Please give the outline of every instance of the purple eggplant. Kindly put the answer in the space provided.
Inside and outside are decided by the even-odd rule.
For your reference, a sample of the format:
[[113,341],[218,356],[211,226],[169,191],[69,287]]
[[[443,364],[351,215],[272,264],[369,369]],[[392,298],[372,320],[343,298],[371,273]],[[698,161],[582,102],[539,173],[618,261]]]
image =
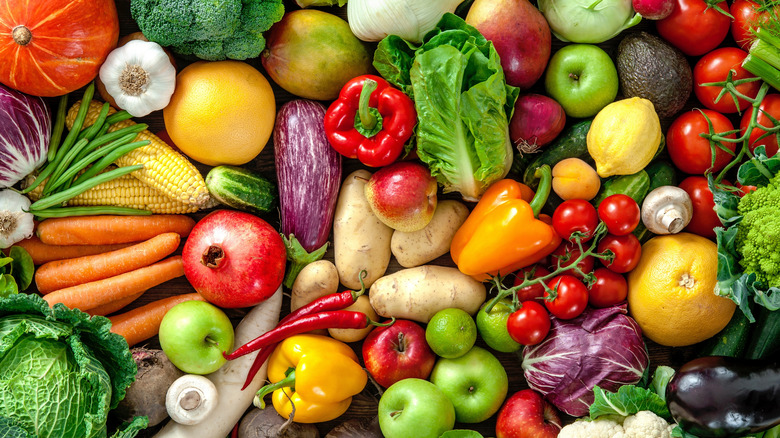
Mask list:
[[299,99],[284,103],[278,111],[273,134],[275,159],[281,215],[281,232],[287,247],[288,258],[291,262],[284,283],[289,289],[300,271],[305,265],[323,257],[328,245],[342,173],[341,156],[330,145],[325,134],[323,122],[326,109],[321,103]]

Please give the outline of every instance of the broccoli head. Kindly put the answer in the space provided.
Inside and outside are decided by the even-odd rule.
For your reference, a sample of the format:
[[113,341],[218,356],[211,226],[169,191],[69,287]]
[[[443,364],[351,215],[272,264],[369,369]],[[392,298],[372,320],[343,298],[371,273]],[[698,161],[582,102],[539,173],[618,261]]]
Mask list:
[[755,273],[758,280],[770,287],[780,287],[780,213],[780,173],[770,180],[767,186],[761,187],[743,197],[739,202],[738,211],[743,218],[737,227],[736,243],[737,249],[742,256],[740,263],[746,274]]
[[192,56],[211,61],[229,58],[239,60],[257,57],[265,47],[265,39],[263,33],[282,18],[284,11],[283,0],[131,0],[131,14],[143,34],[150,40],[171,48],[180,55]]

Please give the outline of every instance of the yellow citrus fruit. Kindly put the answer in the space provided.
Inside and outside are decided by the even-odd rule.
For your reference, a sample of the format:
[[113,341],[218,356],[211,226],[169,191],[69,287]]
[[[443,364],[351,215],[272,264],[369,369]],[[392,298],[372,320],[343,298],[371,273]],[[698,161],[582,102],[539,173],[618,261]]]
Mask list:
[[717,245],[708,239],[688,232],[652,238],[642,246],[641,258],[638,264],[628,275],[628,311],[637,322],[645,335],[656,343],[667,346],[685,346],[697,343],[712,337],[727,325],[737,306],[730,299],[716,295],[715,290],[717,279]]
[[169,104],[163,111],[165,126],[170,138],[181,151],[191,158],[204,164],[214,166],[223,164],[236,165],[244,164],[255,158],[267,144],[274,126],[276,111],[275,97],[269,82],[258,70],[246,63],[237,61],[224,61],[210,62],[200,61],[187,66],[177,76],[176,87]]
[[453,359],[461,356],[468,352],[475,344],[477,337],[477,329],[476,324],[470,314],[459,308],[448,308],[439,311],[433,315],[426,328],[426,340],[432,351],[441,357]]
[[477,313],[476,320],[477,328],[480,336],[490,348],[500,352],[509,353],[517,351],[523,346],[509,336],[507,325],[507,321],[512,312],[510,299],[501,299],[488,313],[484,309],[490,301],[483,304]]

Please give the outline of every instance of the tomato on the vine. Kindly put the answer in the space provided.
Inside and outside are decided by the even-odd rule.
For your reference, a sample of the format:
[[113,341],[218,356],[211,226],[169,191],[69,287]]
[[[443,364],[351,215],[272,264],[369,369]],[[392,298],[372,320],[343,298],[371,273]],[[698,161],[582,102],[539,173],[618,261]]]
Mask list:
[[[687,55],[692,56],[702,55],[718,47],[729,33],[731,18],[713,7],[709,7],[705,0],[675,0],[675,5],[671,14],[666,18],[656,21],[656,28],[660,36]],[[716,6],[729,14],[729,8],[726,2],[722,1]]]
[[[535,279],[550,274],[550,271],[540,264],[538,263],[521,269],[517,271],[513,286],[517,286],[523,283],[523,282],[527,273],[529,279]],[[540,282],[522,288],[516,291],[515,293],[519,301],[524,301],[538,299],[543,297],[545,289],[543,284]]]
[[[722,133],[734,130],[734,126],[728,118],[719,112],[707,109],[701,110],[694,109],[679,115],[668,128],[666,140],[667,149],[671,159],[677,168],[688,174],[704,174],[709,168],[713,173],[723,169],[734,157],[716,145],[715,149],[716,153],[714,167],[712,165],[712,150],[709,140],[699,135],[709,133],[709,127],[704,114],[708,117],[713,126],[714,133]],[[736,142],[721,141],[722,145],[733,153],[736,149]],[[733,133],[723,137],[735,139],[737,134]]]
[[[716,236],[714,228],[723,226],[714,209],[715,205],[713,195],[709,188],[707,178],[702,176],[689,176],[680,182],[678,186],[687,192],[692,202],[692,216],[691,220],[685,229],[685,231],[705,237],[714,240]],[[722,179],[721,183],[725,185],[732,185],[727,181]]]
[[612,271],[619,273],[626,273],[634,269],[639,262],[641,255],[641,244],[638,239],[634,234],[629,234],[618,236],[611,234],[607,234],[599,243],[597,249],[600,254],[608,250],[614,254],[614,259],[610,261],[602,258],[602,264]]
[[548,287],[556,293],[554,299],[550,299],[550,291],[545,291],[545,305],[551,314],[560,319],[571,319],[580,315],[586,307],[588,302],[588,292],[584,283],[572,275],[567,274],[563,274],[553,278],[548,284]]
[[579,232],[585,234],[580,241],[585,242],[591,239],[598,224],[598,216],[595,207],[587,201],[582,199],[571,199],[565,201],[558,206],[553,213],[552,222],[554,229],[563,240],[568,241],[573,232]]
[[[759,111],[756,117],[757,124],[769,128],[775,126],[767,114],[780,121],[780,94],[772,93],[765,95],[759,106]],[[778,149],[778,142],[776,133],[770,135],[759,140],[759,137],[767,132],[759,127],[754,127],[751,132],[748,142],[748,147],[752,153],[756,147],[761,145],[765,146],[767,156],[771,157],[777,153]],[[744,135],[753,113],[753,108],[751,107],[744,113],[740,123],[740,135]]]
[[[561,267],[567,267],[573,264],[582,255],[576,242],[562,241],[560,245],[550,254],[550,266],[547,267],[552,271],[556,269],[559,263]],[[595,262],[595,258],[589,255],[583,258],[576,266],[585,274],[592,272]],[[572,270],[566,272],[579,278],[581,276]]]
[[521,308],[511,313],[507,321],[507,329],[511,338],[518,343],[524,345],[534,345],[539,343],[546,337],[550,330],[551,326],[551,322],[548,312],[542,304],[536,301],[524,301]]
[[755,38],[750,30],[751,28],[765,23],[769,17],[769,11],[762,8],[759,4],[752,0],[734,0],[730,6],[730,12],[734,18],[731,24],[731,34],[736,43],[744,50],[748,51],[751,44]]
[[735,186],[739,190],[737,193],[740,198],[757,189],[757,186],[751,185],[743,185],[738,182],[737,182]]
[[598,216],[606,225],[609,233],[616,235],[623,235],[633,232],[641,220],[641,216],[640,207],[634,199],[624,194],[615,194],[607,197],[598,205]]
[[600,308],[612,306],[622,302],[626,299],[628,287],[625,277],[621,274],[604,267],[600,267],[593,271],[596,281],[590,286],[588,294],[589,300],[589,304],[594,307]]
[[[693,70],[694,85],[693,90],[698,100],[707,108],[723,113],[734,113],[746,109],[750,104],[746,99],[738,99],[739,107],[738,109],[733,98],[728,92],[716,100],[724,87],[715,85],[705,86],[701,84],[725,81],[732,70],[732,80],[755,78],[757,77],[742,67],[742,62],[749,53],[736,47],[721,47],[706,54],[697,61]],[[757,80],[737,85],[737,90],[744,95],[754,99],[757,95],[762,82]]]

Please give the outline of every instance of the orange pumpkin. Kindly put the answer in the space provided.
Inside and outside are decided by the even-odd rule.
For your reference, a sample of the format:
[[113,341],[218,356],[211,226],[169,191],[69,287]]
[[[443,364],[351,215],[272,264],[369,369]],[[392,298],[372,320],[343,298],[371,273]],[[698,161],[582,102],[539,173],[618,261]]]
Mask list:
[[25,93],[37,96],[60,96],[82,87],[87,84],[97,76],[100,67],[111,50],[116,47],[119,33],[118,17],[114,0],[0,0],[0,83]]

